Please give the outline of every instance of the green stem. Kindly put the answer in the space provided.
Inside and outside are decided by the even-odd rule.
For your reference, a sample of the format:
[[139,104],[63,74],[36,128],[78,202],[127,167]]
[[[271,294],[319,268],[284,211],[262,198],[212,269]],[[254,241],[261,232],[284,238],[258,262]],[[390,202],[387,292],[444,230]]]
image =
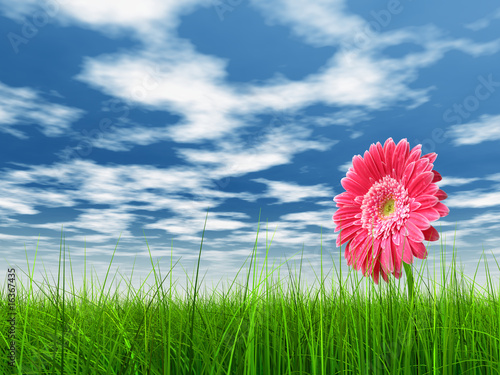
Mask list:
[[414,291],[414,281],[412,272],[411,265],[408,264],[404,262],[403,263],[407,279],[408,295],[409,301],[411,302],[413,301]]

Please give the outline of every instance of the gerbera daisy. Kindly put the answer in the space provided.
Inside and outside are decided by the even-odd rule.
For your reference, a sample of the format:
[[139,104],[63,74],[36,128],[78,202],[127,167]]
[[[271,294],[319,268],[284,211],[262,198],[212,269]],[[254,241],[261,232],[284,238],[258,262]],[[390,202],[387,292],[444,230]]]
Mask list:
[[407,139],[403,139],[396,145],[390,137],[383,146],[379,142],[370,146],[369,151],[365,151],[364,157],[357,155],[352,158],[353,165],[341,182],[346,191],[333,198],[339,208],[332,217],[336,225],[335,232],[341,231],[336,241],[337,247],[347,242],[345,250],[346,263],[358,271],[361,267],[364,276],[371,275],[377,285],[380,272],[384,280],[389,283],[388,275],[392,273],[397,279],[401,278],[402,261],[411,265],[414,256],[420,259],[426,259],[427,251],[423,241],[435,241],[439,239],[438,231],[429,223],[449,214],[449,210],[441,201],[447,198],[447,194],[434,183],[442,179],[441,175],[433,169],[433,164],[437,157],[437,153],[431,153],[421,156],[421,144],[417,145],[411,151]]

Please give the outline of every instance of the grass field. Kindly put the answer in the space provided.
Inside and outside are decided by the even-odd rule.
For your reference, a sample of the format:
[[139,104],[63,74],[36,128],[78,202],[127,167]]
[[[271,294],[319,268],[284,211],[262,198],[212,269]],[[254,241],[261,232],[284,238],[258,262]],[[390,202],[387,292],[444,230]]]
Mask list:
[[[489,281],[485,289],[456,269],[455,247],[451,267],[441,267],[441,275],[431,284],[420,275],[427,262],[423,261],[420,271],[414,269],[415,295],[413,302],[408,299],[404,283],[393,278],[388,285],[381,279],[377,287],[370,278],[360,277],[350,267],[347,282],[342,280],[342,268],[337,272],[338,280],[328,291],[322,266],[317,290],[301,290],[302,258],[298,277],[291,274],[287,285],[272,278],[285,263],[270,269],[267,260],[271,242],[266,249],[265,267],[259,268],[255,248],[239,271],[246,270],[246,284],[240,285],[233,281],[226,291],[201,296],[199,288],[199,268],[203,245],[204,227],[195,279],[184,297],[176,293],[171,271],[177,265],[170,263],[170,270],[165,276],[160,273],[151,256],[153,288],[134,290],[130,276],[127,296],[121,296],[109,286],[113,280],[108,272],[103,279],[84,279],[83,289],[79,291],[67,287],[66,254],[60,247],[58,285],[36,285],[31,272],[29,285],[16,285],[16,367],[9,366],[8,353],[10,342],[8,333],[11,328],[7,286],[2,290],[0,310],[1,374],[274,374],[500,374],[500,283],[495,289],[486,264],[484,271]],[[360,287],[363,283],[370,294],[361,293]],[[34,283],[40,291],[34,294]]]

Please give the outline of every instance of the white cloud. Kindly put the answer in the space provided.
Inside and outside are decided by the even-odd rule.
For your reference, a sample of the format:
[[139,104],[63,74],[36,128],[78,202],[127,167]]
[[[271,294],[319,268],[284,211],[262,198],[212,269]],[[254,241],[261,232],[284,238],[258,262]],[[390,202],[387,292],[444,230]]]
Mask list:
[[283,220],[287,222],[293,222],[288,225],[294,225],[295,229],[301,230],[305,230],[307,226],[314,225],[321,227],[326,228],[334,229],[335,225],[332,219],[333,210],[323,210],[321,211],[310,211],[291,213],[280,216],[280,220]]
[[477,31],[486,28],[490,25],[492,21],[496,19],[500,19],[500,8],[497,9],[497,10],[490,13],[484,17],[481,18],[471,23],[464,25],[465,27],[474,31]]
[[479,189],[474,189],[476,190],[458,192],[454,193],[453,196],[447,198],[446,203],[447,207],[468,208],[480,208],[491,207],[500,205],[500,191],[486,192]]
[[273,1],[259,0],[251,0],[252,5],[261,10],[262,14],[270,24],[284,24],[291,27],[295,34],[303,38],[309,43],[318,47],[336,45],[343,39],[351,37],[354,31],[362,30],[365,25],[365,21],[360,17],[356,15],[348,13],[345,8],[345,1],[341,0],[318,0],[314,1],[294,0],[277,0]]
[[18,88],[11,87],[0,82],[0,126],[0,131],[22,139],[29,138],[17,127],[36,124],[35,127],[41,131],[46,137],[53,137],[67,135],[71,128],[72,123],[78,120],[84,114],[83,110],[58,104],[48,102],[42,98],[35,90],[26,87]]
[[449,186],[459,186],[471,183],[480,180],[479,178],[468,178],[452,177],[444,176],[441,181],[437,182],[438,187]]
[[352,160],[340,165],[337,169],[341,172],[347,174],[349,168],[353,167]]
[[277,199],[280,204],[282,203],[299,202],[308,198],[333,197],[333,192],[331,188],[321,184],[310,186],[305,186],[283,181],[273,181],[262,178],[258,178],[256,179],[252,179],[252,181],[268,185],[267,186],[267,192],[261,195],[261,198],[272,198]]
[[249,173],[268,169],[274,166],[291,163],[293,156],[298,153],[310,150],[326,151],[339,141],[326,139],[308,140],[312,131],[292,123],[268,129],[259,142],[252,147],[248,147],[235,140],[218,142],[216,151],[193,149],[178,149],[178,154],[187,161],[194,164],[212,165],[211,176],[216,179],[231,176],[240,176]]
[[106,32],[113,36],[125,29],[134,30],[141,38],[147,35],[152,36],[154,29],[160,27],[171,31],[177,28],[180,15],[191,12],[197,7],[213,5],[210,0],[185,0],[181,1],[171,0],[144,0],[139,4],[132,0],[109,0],[105,1],[95,0],[52,0],[42,3],[36,0],[22,0],[12,3],[7,0],[0,0],[0,11],[8,17],[21,21],[42,11],[49,15],[52,21],[56,20],[63,25],[75,23],[91,28]]
[[471,145],[478,144],[487,141],[500,140],[500,115],[481,115],[479,119],[475,122],[459,125],[451,126],[445,135],[452,138],[454,146]]

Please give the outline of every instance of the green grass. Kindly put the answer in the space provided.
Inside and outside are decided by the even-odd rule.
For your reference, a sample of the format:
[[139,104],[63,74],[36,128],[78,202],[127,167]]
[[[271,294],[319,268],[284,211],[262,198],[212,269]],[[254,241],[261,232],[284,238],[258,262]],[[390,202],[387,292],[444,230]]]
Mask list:
[[[116,248],[103,281],[83,278],[83,289],[78,292],[66,285],[66,258],[61,245],[57,286],[51,286],[47,281],[39,286],[33,278],[36,258],[31,273],[28,266],[29,286],[22,286],[18,281],[16,302],[17,368],[9,367],[7,362],[8,332],[7,313],[7,292],[2,292],[0,310],[1,374],[300,374],[500,374],[500,305],[485,261],[488,284],[486,289],[474,284],[478,268],[471,284],[462,272],[458,281],[454,247],[451,267],[446,270],[442,258],[442,284],[434,278],[433,285],[422,277],[422,269],[414,274],[415,284],[414,301],[408,300],[404,282],[393,278],[388,285],[381,279],[377,287],[370,278],[359,277],[350,267],[346,282],[342,277],[342,268],[337,272],[338,282],[332,282],[330,290],[326,288],[327,275],[321,271],[318,289],[301,290],[302,254],[298,279],[289,271],[290,278],[286,290],[283,281],[271,279],[287,261],[269,270],[267,259],[271,243],[266,236],[265,268],[259,270],[256,249],[259,230],[247,269],[245,285],[238,285],[235,278],[226,292],[214,292],[209,296],[199,294],[198,275],[203,243],[204,227],[199,253],[195,281],[183,299],[176,294],[171,272],[178,262],[170,265],[170,271],[163,276],[150,255],[154,287],[146,291],[144,282],[139,290],[134,290],[131,276],[127,283],[127,296],[121,298],[110,286],[113,282],[109,274]],[[41,292],[34,294],[34,283]],[[339,262],[344,255],[341,248]],[[487,293],[477,293],[478,288]]]

